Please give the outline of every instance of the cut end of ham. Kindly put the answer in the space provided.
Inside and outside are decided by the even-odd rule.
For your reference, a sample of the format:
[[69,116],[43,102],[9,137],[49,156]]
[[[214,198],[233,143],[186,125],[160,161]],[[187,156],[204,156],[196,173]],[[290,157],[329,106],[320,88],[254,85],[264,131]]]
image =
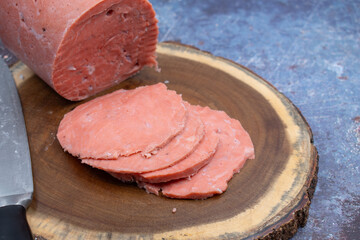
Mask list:
[[81,100],[110,87],[126,79],[137,72],[145,66],[157,66],[155,54],[158,32],[157,21],[155,17],[155,13],[150,3],[142,0],[130,0],[126,1],[118,1],[111,5],[105,8],[102,4],[96,5],[78,19],[67,31],[57,52],[52,73],[54,88],[60,95],[70,100]]
[[158,28],[154,10],[148,0],[93,0],[89,1],[77,0],[47,1],[27,1],[19,2],[9,1],[0,1],[0,37],[5,45],[9,49],[59,94],[65,98],[74,101],[85,99],[122,81],[133,75],[145,66],[153,66],[158,69],[155,52],[158,34]]

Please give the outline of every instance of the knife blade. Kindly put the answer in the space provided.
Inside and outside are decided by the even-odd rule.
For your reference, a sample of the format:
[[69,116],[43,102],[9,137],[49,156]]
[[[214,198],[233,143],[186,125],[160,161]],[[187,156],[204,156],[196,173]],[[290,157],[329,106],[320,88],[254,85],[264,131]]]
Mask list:
[[26,219],[26,209],[32,200],[33,188],[33,181],[30,154],[22,108],[15,83],[11,73],[4,61],[0,58],[0,239],[32,239],[32,235]]

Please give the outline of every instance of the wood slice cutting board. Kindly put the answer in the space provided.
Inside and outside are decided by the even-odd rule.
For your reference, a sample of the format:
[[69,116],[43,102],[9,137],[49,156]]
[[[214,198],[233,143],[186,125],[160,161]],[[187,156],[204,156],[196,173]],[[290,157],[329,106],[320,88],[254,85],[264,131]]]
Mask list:
[[19,63],[11,68],[18,86],[26,122],[31,153],[35,188],[34,199],[27,213],[28,220],[34,234],[39,239],[188,239],[289,238],[301,227],[305,225],[308,214],[310,202],[314,192],[317,180],[318,156],[313,141],[311,130],[299,111],[290,101],[270,84],[246,68],[228,60],[214,56],[191,47],[173,43],[160,43],[157,50],[160,73],[148,67],[135,76],[110,89],[106,93],[122,88],[128,89],[164,81],[169,88],[181,93],[184,99],[193,104],[207,105],[214,109],[224,110],[232,117],[238,119],[249,133],[255,145],[256,159],[247,161],[240,173],[235,175],[225,193],[206,200],[175,200],[148,194],[134,185],[121,183],[106,173],[81,164],[79,160],[64,152],[56,139],[57,126],[64,115],[82,102],[68,102],[58,95],[23,64]]

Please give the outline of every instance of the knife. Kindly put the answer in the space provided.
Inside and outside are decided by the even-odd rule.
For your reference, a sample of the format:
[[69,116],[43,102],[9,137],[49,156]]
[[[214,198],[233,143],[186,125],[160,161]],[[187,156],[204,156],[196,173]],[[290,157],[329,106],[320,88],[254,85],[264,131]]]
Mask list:
[[2,59],[0,59],[0,240],[22,240],[33,239],[32,234],[26,219],[26,209],[32,200],[33,188],[33,183],[30,154],[25,125],[20,101],[15,83],[10,71]]

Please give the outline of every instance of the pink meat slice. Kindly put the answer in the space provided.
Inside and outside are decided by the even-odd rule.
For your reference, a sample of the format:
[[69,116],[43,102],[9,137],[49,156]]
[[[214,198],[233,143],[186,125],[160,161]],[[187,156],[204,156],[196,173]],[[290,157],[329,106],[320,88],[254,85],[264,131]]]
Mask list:
[[249,136],[238,121],[229,117],[225,112],[212,110],[210,108],[197,106],[197,109],[205,125],[217,132],[220,138],[219,145],[215,154],[209,163],[201,169],[198,173],[191,177],[182,179],[167,183],[159,184],[153,184],[141,182],[138,186],[145,188],[148,192],[156,194],[161,190],[163,195],[173,198],[190,199],[204,199],[214,195],[223,193],[227,188],[228,182],[235,173],[239,172],[247,159],[252,159],[255,157],[253,145]]
[[206,132],[204,137],[197,148],[187,157],[174,165],[160,170],[134,175],[125,174],[117,173],[109,173],[114,177],[124,182],[135,181],[139,181],[153,183],[158,183],[165,182],[186,177],[191,176],[197,172],[200,168],[204,166],[210,161],[212,156],[215,154],[219,139],[218,135],[212,131],[210,132]]
[[188,177],[193,175],[198,172],[198,170],[207,164],[215,153],[219,141],[219,137],[215,132],[211,131],[207,131],[202,141],[193,153],[183,160],[176,164],[167,168],[157,171],[140,174],[138,179],[144,182],[155,183],[166,182],[177,179]]
[[110,172],[119,173],[132,173],[134,174],[159,170],[173,165],[185,158],[194,151],[204,136],[205,133],[204,126],[197,112],[188,111],[188,118],[184,130],[178,135],[171,140],[168,144],[152,153],[147,156],[140,154],[136,154],[125,157],[120,157],[115,160],[84,159],[82,159],[82,162],[91,166],[97,168]]
[[50,86],[62,96],[70,100],[80,100],[88,97],[120,82],[137,72],[145,66],[157,66],[155,53],[158,34],[157,20],[151,4],[146,0],[63,0],[59,1],[53,0],[24,0],[20,1],[2,0],[0,4],[0,37],[5,46],[32,69]]
[[71,154],[81,158],[104,159],[116,159],[120,156],[128,156],[136,153],[147,154],[157,148],[165,145],[175,136],[183,130],[185,126],[187,111],[182,101],[182,98],[173,91],[168,90],[164,84],[160,83],[153,85],[139,88],[132,90],[120,90],[88,102],[77,107],[72,111],[65,115],[59,126],[57,136],[62,147]]

